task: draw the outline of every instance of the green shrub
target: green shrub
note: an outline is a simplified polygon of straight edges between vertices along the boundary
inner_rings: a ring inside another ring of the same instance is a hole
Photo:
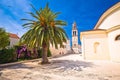
[[[38,58],[41,58],[42,56],[42,49],[39,49],[38,52]]]
[[[16,61],[16,56],[15,49],[2,49],[4,50],[0,50],[0,63],[6,63]]]

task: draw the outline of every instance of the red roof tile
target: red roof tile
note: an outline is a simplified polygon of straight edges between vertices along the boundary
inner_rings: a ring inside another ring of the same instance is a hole
[[[16,34],[10,33],[9,34],[10,38],[13,38],[20,39]]]

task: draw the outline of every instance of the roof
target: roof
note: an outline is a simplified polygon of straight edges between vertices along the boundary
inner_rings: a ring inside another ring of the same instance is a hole
[[[105,12],[104,13],[100,18],[95,27],[94,28],[94,29],[98,29],[101,23],[112,13],[119,9],[120,9],[120,2],[119,2],[110,8]]]
[[[81,32],[82,33],[86,32],[90,32],[101,31],[106,31],[106,29],[92,29],[94,30],[89,30]]]
[[[18,35],[11,33],[9,33],[10,38],[20,39],[18,36]]]
[[[107,32],[107,30],[103,29],[94,29],[96,30],[91,30],[82,32],[80,33],[80,37],[81,39],[83,35],[90,35],[93,34],[91,35],[100,34],[106,34]]]

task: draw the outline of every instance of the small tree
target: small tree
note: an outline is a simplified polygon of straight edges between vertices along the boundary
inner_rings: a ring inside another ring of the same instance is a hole
[[[46,7],[37,11],[34,7],[34,9],[36,13],[30,13],[33,18],[35,19],[32,20],[28,19],[24,19],[22,20],[27,20],[28,22],[22,26],[25,26],[23,27],[29,28],[28,32],[27,32],[22,36],[20,41],[22,42],[20,43],[26,43],[27,46],[34,47],[38,47],[38,48],[42,47],[42,64],[50,63],[49,62],[47,57],[47,53],[50,46],[50,44],[55,46],[55,48],[58,48],[58,45],[60,45],[60,47],[63,47],[63,42],[66,42],[67,40],[67,35],[65,31],[61,28],[61,26],[65,26],[66,24],[67,23],[61,20],[56,20],[57,16],[58,16],[59,12],[55,13],[52,11],[51,10],[48,6],[48,5],[47,3]]]
[[[8,33],[6,33],[6,31],[2,28],[0,28],[0,49],[2,49],[9,45],[9,41],[10,42]]]

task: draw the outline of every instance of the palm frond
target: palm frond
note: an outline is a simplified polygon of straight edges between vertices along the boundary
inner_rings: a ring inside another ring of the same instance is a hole
[[[61,20],[56,20],[56,19],[60,13],[61,12],[58,12],[54,13],[49,7],[49,6],[48,2],[44,9],[41,8],[40,10],[37,10],[31,5],[35,12],[35,13],[30,12],[29,14],[34,18],[33,20],[29,19],[20,19],[26,21],[28,21],[24,24],[23,25],[24,28],[29,28],[28,32],[25,33],[21,38],[20,42],[27,44],[30,47],[41,47],[44,45],[42,44],[46,44],[49,48],[50,44],[53,46],[54,44],[55,48],[58,48],[58,45],[60,45],[60,47],[63,47],[63,42],[66,42],[67,38],[67,35],[65,31],[59,26],[65,26],[66,24],[66,22]]]

